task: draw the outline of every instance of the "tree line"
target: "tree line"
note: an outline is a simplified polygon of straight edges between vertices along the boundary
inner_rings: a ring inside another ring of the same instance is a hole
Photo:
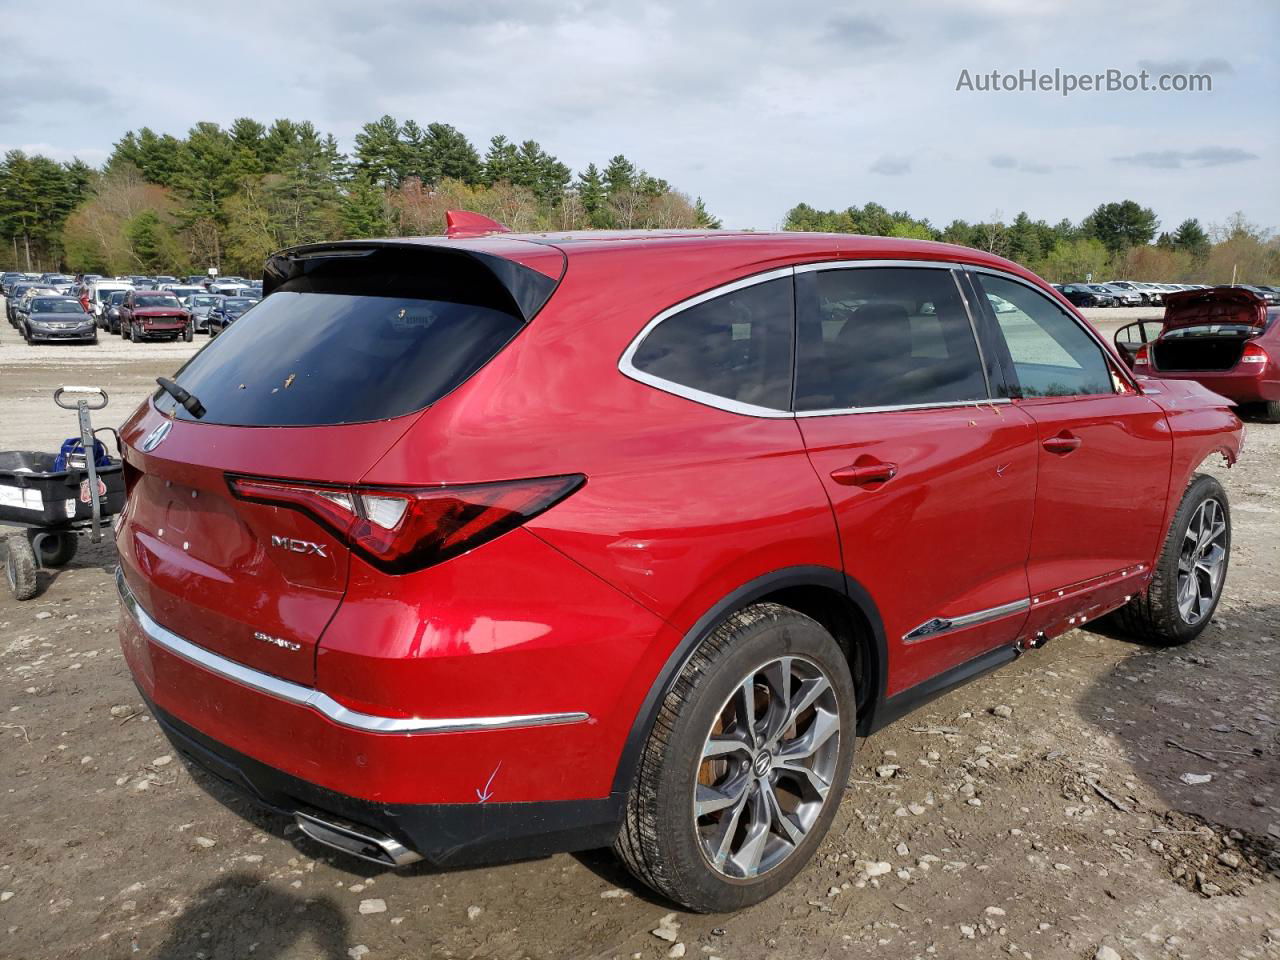
[[[1186,219],[1171,231],[1162,231],[1155,211],[1130,200],[1100,204],[1078,224],[1065,219],[1051,225],[1022,211],[1007,224],[998,212],[987,221],[971,223],[957,218],[941,229],[904,211],[891,211],[874,202],[841,210],[819,210],[802,202],[787,212],[784,230],[852,233],[942,241],[987,251],[1021,263],[1052,282],[1079,282],[1091,275],[1095,281],[1126,279],[1149,281],[1223,283],[1235,282],[1280,283],[1280,240],[1270,231],[1249,222],[1241,211],[1207,228],[1194,218]]]
[[[257,273],[268,253],[293,244],[342,238],[442,234],[446,209],[468,209],[487,215],[519,231],[625,228],[720,227],[699,198],[693,199],[620,154],[575,173],[535,141],[513,142],[503,135],[493,136],[483,156],[461,131],[445,123],[420,124],[386,116],[362,126],[350,156],[310,122],[279,119],[268,125],[243,117],[226,126],[200,121],[181,138],[144,128],[123,135],[100,170],[75,159],[67,164],[12,149],[0,162],[0,263],[11,269],[64,270],[112,274],[202,271],[212,265],[224,273]]]

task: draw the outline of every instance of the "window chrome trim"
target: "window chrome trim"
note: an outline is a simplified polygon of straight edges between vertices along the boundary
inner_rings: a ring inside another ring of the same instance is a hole
[[[697,305],[743,289],[773,280],[793,277],[795,269],[789,266],[749,276],[705,291],[665,309],[652,318],[630,342],[618,362],[618,369],[624,376],[667,393],[682,397],[697,403],[729,412],[760,418],[777,419],[790,419],[795,416],[791,411],[746,403],[707,392],[642,371],[634,366],[634,356],[645,339],[661,323]],[[794,359],[791,371],[794,378]]]
[[[1008,398],[992,398],[988,399],[910,404],[825,409],[797,412],[794,416],[798,418],[820,417],[841,415],[870,414],[937,409],[978,408],[1007,405],[1013,402]]]
[[[1047,294],[1043,288],[1019,276],[997,268],[975,265],[968,265],[964,268],[973,273],[986,274],[1018,283],[1037,293],[1062,312],[1101,349],[1105,364],[1113,374],[1119,371],[1121,376],[1127,379],[1131,387],[1136,391],[1137,387],[1132,375],[1123,364],[1116,364],[1112,349],[1086,319],[1076,313],[1073,305],[1070,309],[1065,309],[1062,304]],[[1114,390],[1110,393],[1098,394],[1072,394],[1061,397],[1030,397],[1022,399],[1036,400],[1040,399],[1061,400],[1124,395],[1119,391]]]
[[[1031,605],[1030,598],[1024,598],[1003,605],[954,617],[936,617],[924,623],[903,635],[902,640],[904,644],[914,644],[939,635],[998,619],[1016,613],[1028,610]]]
[[[322,692],[251,668],[192,643],[157,623],[142,607],[125,580],[122,569],[116,567],[116,583],[122,606],[136,622],[148,639],[172,654],[219,676],[278,699],[311,709],[340,725],[363,732],[378,734],[420,734],[468,732],[578,723],[590,719],[586,712],[572,712],[484,717],[444,718],[393,717],[363,713],[350,709]]]
[[[924,268],[954,270],[964,268],[966,264],[954,261],[923,259],[895,259],[842,259],[811,262],[796,265],[794,269],[797,274],[832,269],[846,269],[870,267],[911,268]]]

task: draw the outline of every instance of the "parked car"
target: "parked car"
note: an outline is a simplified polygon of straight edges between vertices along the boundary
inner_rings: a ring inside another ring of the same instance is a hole
[[[64,296],[36,296],[29,301],[23,315],[22,332],[27,343],[33,345],[38,342],[65,341],[69,340],[93,343],[97,343],[97,332],[92,316],[86,313],[77,298]]]
[[[1133,331],[1127,326],[1116,333],[1117,346],[1131,355],[1134,372],[1169,380],[1192,379],[1218,394],[1244,406],[1254,406],[1265,420],[1280,423],[1280,307],[1270,307],[1263,297],[1242,286],[1188,291],[1169,296],[1161,329],[1149,342],[1136,342],[1145,331]]]
[[[20,287],[21,293],[14,298],[12,318],[13,325],[20,331],[25,330],[26,317],[29,311],[32,300],[38,297],[44,297],[57,296],[57,291],[41,284],[32,284]]]
[[[1114,282],[1096,285],[1112,296],[1118,306],[1138,307],[1144,305],[1144,297],[1135,289],[1123,284]]]
[[[165,284],[158,288],[163,291],[171,292],[181,300],[185,300],[194,294],[205,292],[203,287],[194,287],[186,284],[174,283]]]
[[[205,293],[198,293],[189,296],[183,301],[184,305],[192,315],[193,329],[197,332],[210,333],[209,324],[209,312],[221,302],[221,296]]]
[[[818,850],[847,785],[856,740],[946,691],[1107,612],[1154,644],[1186,644],[1209,624],[1227,571],[1231,520],[1224,488],[1196,468],[1213,453],[1237,454],[1242,428],[1226,401],[1191,381],[1142,385],[1066,301],[1022,267],[981,251],[912,240],[807,234],[681,235],[639,232],[629,239],[500,237],[318,243],[271,257],[262,302],[194,357],[121,428],[130,495],[117,535],[122,650],[152,714],[183,755],[284,812],[317,841],[394,867],[420,859],[450,864],[614,845],[626,865],[663,896],[697,911],[734,911],[780,890]]]
[[[105,302],[111,294],[118,291],[129,292],[134,289],[131,283],[113,280],[98,280],[92,282],[86,290],[82,292],[81,299],[86,308],[97,320],[105,312]]]
[[[103,308],[97,319],[97,325],[112,335],[122,335],[122,330],[120,319],[120,308],[123,303],[128,291],[124,290],[116,290],[109,293],[103,304]]]
[[[209,309],[206,315],[206,329],[211,337],[216,337],[259,302],[254,298],[239,296],[219,296],[216,303]]]
[[[1262,298],[1268,305],[1280,305],[1280,294],[1273,291],[1268,288],[1249,284],[1237,284],[1236,288],[1247,290]]]
[[[193,333],[190,314],[175,295],[168,292],[144,290],[129,291],[118,310],[123,339],[138,342],[148,339],[182,339],[189,342],[193,339]]]
[[[1096,307],[1109,306],[1114,303],[1114,298],[1108,294],[1097,292],[1090,284],[1067,284],[1062,286],[1060,291],[1063,297],[1075,306],[1086,307]]]
[[[19,302],[29,289],[39,289],[39,285],[35,282],[24,279],[13,283],[6,294],[6,316],[11,325],[18,326],[18,315],[17,308]]]

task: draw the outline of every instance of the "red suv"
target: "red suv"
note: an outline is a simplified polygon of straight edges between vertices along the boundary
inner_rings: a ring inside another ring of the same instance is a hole
[[[1135,381],[1119,358],[1050,286],[1011,262],[967,248],[875,237],[707,232],[500,236],[327,243],[285,250],[266,264],[263,302],[194,357],[123,428],[129,501],[117,531],[122,645],[139,687],[182,754],[296,821],[315,840],[388,864],[451,864],[611,845],[646,884],[694,910],[731,910],[765,898],[797,873],[822,841],[845,788],[856,738],[1067,630],[1110,612],[1153,643],[1185,643],[1203,630],[1221,594],[1232,536],[1224,488],[1196,469],[1211,455],[1237,456],[1242,428],[1226,402],[1192,381]]]

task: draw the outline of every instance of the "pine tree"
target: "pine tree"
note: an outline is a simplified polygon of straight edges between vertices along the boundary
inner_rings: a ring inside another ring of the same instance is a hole
[[[637,172],[635,165],[624,156],[620,154],[610,160],[603,174],[603,179],[606,191],[610,196],[634,188]]]
[[[405,162],[404,145],[400,138],[400,125],[391,115],[385,115],[377,121],[365,124],[355,138],[355,169],[383,186],[398,186],[404,178]]]
[[[717,230],[722,228],[722,220],[713,216],[708,212],[701,197],[697,197],[694,206],[694,225],[701,228]]]
[[[499,182],[515,182],[518,157],[517,148],[503,135],[499,134],[491,138],[483,163],[482,181],[487,187]]]
[[[342,201],[340,212],[341,222],[345,236],[357,238],[369,238],[389,235],[393,231],[384,188],[361,174],[352,180]]]
[[[412,120],[407,120],[400,130],[400,137],[402,144],[402,179],[413,177],[428,185],[436,183],[440,178],[441,174],[433,143],[428,133]]]
[[[482,167],[480,156],[464,134],[447,124],[432,123],[427,126],[427,136],[433,160],[439,170],[439,177],[459,180],[470,185],[480,184]]]
[[[1193,218],[1188,218],[1179,225],[1172,237],[1172,243],[1176,248],[1187,251],[1197,260],[1202,260],[1208,256],[1210,249],[1210,238],[1197,219]]]

